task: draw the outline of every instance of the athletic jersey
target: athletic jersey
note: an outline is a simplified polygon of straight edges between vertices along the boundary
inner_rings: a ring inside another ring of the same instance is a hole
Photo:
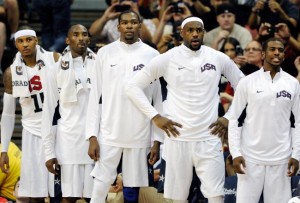
[[[241,80],[235,93],[234,99],[231,106],[231,116],[229,124],[229,138],[230,150],[233,157],[243,156],[247,161],[262,164],[286,164],[291,156],[298,160],[300,156],[299,151],[300,147],[299,130],[300,121],[299,106],[299,82],[281,69],[272,80],[270,71],[266,71],[262,68]],[[238,120],[242,112],[246,107],[246,116],[241,130],[238,125]],[[293,138],[292,137],[290,117],[292,112],[295,119],[295,130]]]
[[[139,110],[129,99],[125,93],[125,87],[128,81],[146,65],[151,59],[159,54],[157,51],[140,41],[130,45],[118,40],[102,48],[98,51],[93,75],[95,79],[92,79],[92,86],[88,108],[87,136],[99,135],[100,143],[117,147],[132,148],[141,148],[150,147],[151,121],[143,114]],[[144,90],[148,101],[154,100],[155,105],[162,103],[161,93],[159,81],[155,81],[154,83]],[[102,105],[99,104],[101,95]],[[101,110],[101,120],[99,117]],[[99,128],[99,119],[100,121],[100,131]]]
[[[43,134],[44,140],[43,140],[45,151],[46,160],[53,158],[57,158],[59,164],[87,164],[95,162],[89,157],[88,153],[89,141],[85,139],[87,110],[87,106],[89,98],[90,88],[87,87],[87,58],[84,62],[81,55],[78,57],[72,59],[74,74],[78,77],[77,81],[80,81],[83,87],[77,93],[77,101],[71,102],[62,102],[60,95],[58,93],[60,88],[58,82],[58,77],[59,71],[67,71],[65,70],[61,70],[60,64],[56,66],[56,68],[51,70],[48,77],[45,91],[46,99],[44,105],[44,114],[42,119],[46,121],[46,125],[51,125],[51,121],[46,118],[48,114],[52,118],[58,100],[59,100],[59,104],[58,108],[60,117],[57,121],[57,126],[56,135],[44,129],[51,129],[44,127],[44,121],[43,122]],[[53,89],[48,87],[51,85]],[[93,66],[91,63],[88,65]]]
[[[10,173],[6,174],[1,171],[0,172],[0,196],[3,197],[10,199],[15,201],[16,199],[14,195],[13,195],[15,184],[17,183],[19,176],[20,178],[21,162],[21,155],[22,155],[20,150],[14,143],[10,142],[8,150],[9,163],[10,167],[9,172]],[[0,145],[0,150],[2,147],[0,143]]]
[[[59,108],[59,112],[61,117],[58,121],[57,125],[56,148],[56,152],[59,163],[66,164],[93,163],[93,161],[88,155],[88,150],[89,142],[85,138],[85,132],[87,111],[87,107],[89,96],[90,89],[88,89],[86,83],[87,79],[87,75],[86,71],[82,57],[78,57],[73,59],[73,63],[74,69],[82,82],[83,88],[77,95],[77,102],[71,103],[60,103]]]
[[[44,95],[42,85],[42,81],[41,81],[44,69],[50,67],[46,67],[40,68],[39,65],[35,65],[33,68],[26,66],[25,67],[27,70],[27,75],[29,79],[29,88],[31,96],[29,97],[20,97],[19,100],[21,106],[22,112],[22,127],[31,133],[38,136],[41,136],[42,108],[44,99]],[[47,52],[44,54],[47,54],[50,62],[54,65],[55,61],[54,62],[53,52]]]
[[[169,119],[182,124],[183,128],[177,128],[181,135],[177,137],[172,137],[169,139],[175,139],[179,141],[199,141],[211,139],[218,139],[218,136],[212,136],[210,132],[209,125],[216,121],[218,114],[218,105],[219,101],[218,88],[219,81],[222,74],[230,81],[234,88],[243,75],[236,65],[229,57],[222,53],[206,46],[201,46],[200,50],[196,51],[192,51],[184,45],[172,49],[165,53],[156,57],[131,81],[127,87],[127,93],[132,100],[143,112],[149,118],[153,118],[158,112],[149,103],[144,97],[140,90],[147,86],[150,82],[163,76],[167,83],[168,94],[164,106],[164,112]]]

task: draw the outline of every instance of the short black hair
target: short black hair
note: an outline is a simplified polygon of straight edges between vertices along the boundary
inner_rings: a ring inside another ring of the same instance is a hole
[[[263,42],[262,46],[262,50],[265,52],[266,51],[268,47],[268,43],[272,41],[278,41],[282,43],[283,45],[284,46],[285,46],[284,42],[282,42],[284,41],[279,38],[273,37],[271,38],[270,38]]]
[[[76,27],[81,27],[85,29],[86,29],[87,33],[89,31],[87,29],[84,25],[80,24],[74,24],[76,25],[72,25],[68,30],[67,37],[69,37],[69,36],[73,31]]]
[[[133,13],[137,16],[139,24],[140,22],[141,24],[141,19],[138,13],[132,10],[128,10],[123,12],[118,16],[118,23],[120,24],[121,19],[122,15],[129,13]]]
[[[31,26],[27,25],[23,25],[19,27],[17,31],[24,30],[34,30],[35,31]]]

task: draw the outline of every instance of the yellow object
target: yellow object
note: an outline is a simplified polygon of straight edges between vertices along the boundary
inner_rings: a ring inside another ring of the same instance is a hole
[[[13,194],[14,190],[14,187],[17,181],[20,176],[21,164],[21,153],[20,149],[13,143],[11,141],[9,147],[8,151],[9,163],[10,168],[9,169],[9,173],[7,174],[3,173],[0,169],[0,196],[3,197],[10,199],[15,201],[16,199]],[[2,145],[0,143],[0,150],[2,149]]]

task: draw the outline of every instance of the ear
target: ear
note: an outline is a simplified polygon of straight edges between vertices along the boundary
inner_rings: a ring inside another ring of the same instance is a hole
[[[70,43],[70,41],[68,37],[67,37],[65,41],[68,46]]]
[[[183,39],[184,31],[182,28],[180,31],[180,35]]]
[[[118,24],[117,27],[118,32],[120,32],[120,24]]]

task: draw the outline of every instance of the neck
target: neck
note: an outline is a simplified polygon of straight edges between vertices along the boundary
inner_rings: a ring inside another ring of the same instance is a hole
[[[31,56],[28,56],[22,57],[24,61],[25,64],[29,67],[34,67],[36,64],[36,54],[35,54]]]
[[[265,71],[270,71],[271,78],[273,79],[275,77],[276,73],[280,71],[280,66],[275,66],[268,64],[269,65],[264,65],[264,67],[263,67]]]
[[[83,60],[84,61],[87,54],[87,49],[85,52],[81,53],[77,53],[72,50],[71,49],[72,58],[76,58],[80,56],[81,56]]]
[[[133,44],[139,41],[139,39],[135,39],[131,40],[120,39],[120,41],[125,43],[126,44],[130,44],[128,45]]]

